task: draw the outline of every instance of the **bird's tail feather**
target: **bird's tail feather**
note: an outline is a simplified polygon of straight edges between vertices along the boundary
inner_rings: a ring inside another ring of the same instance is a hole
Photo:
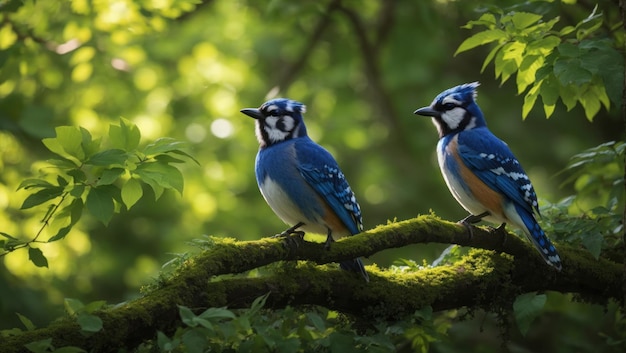
[[[360,257],[355,259],[341,262],[340,267],[341,269],[353,272],[359,273],[362,275],[366,282],[369,282],[369,277],[364,267],[364,265]]]
[[[530,241],[531,241],[547,263],[560,271],[562,268],[561,260],[556,249],[538,223],[533,215],[526,210],[516,207],[519,215],[524,224],[528,230],[527,235]]]

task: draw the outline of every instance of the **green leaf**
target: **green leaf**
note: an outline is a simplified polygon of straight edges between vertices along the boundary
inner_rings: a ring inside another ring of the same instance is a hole
[[[200,165],[199,161],[197,161],[194,157],[187,153],[181,150],[176,149],[168,152],[169,153],[176,154],[187,157],[188,158],[195,162],[198,165]]]
[[[44,353],[49,352],[55,348],[52,345],[52,338],[47,338],[49,339],[45,339],[28,343],[24,345],[30,352],[37,353]]]
[[[487,12],[488,13],[484,13],[478,20],[467,21],[469,22],[461,28],[471,29],[476,25],[484,26],[488,28],[493,28],[496,24],[496,19],[494,15],[494,14]]]
[[[140,132],[138,128],[131,122],[127,119],[121,118],[120,121],[120,125],[110,125],[109,130],[109,138],[111,143],[113,147],[127,151],[132,151],[136,149],[139,144],[140,140]]]
[[[108,224],[114,212],[114,199],[116,195],[116,188],[110,185],[104,185],[91,188],[87,196],[86,203],[86,207],[93,216],[104,224]]]
[[[608,101],[608,97],[606,97],[606,92],[602,90],[597,89],[596,86],[590,86],[579,95],[579,100],[584,109],[586,117],[591,122],[595,116],[599,111],[601,107],[601,99],[600,95],[603,95]]]
[[[499,29],[492,29],[476,33],[462,42],[459,46],[457,50],[454,54],[454,56],[465,51],[467,51],[476,47],[496,41],[502,40],[506,40],[507,36],[505,32]]]
[[[578,100],[579,95],[579,91],[577,87],[575,87],[568,85],[559,85],[560,96],[568,111],[574,108]]]
[[[83,310],[84,312],[88,313],[92,313],[97,310],[99,310],[105,307],[106,305],[106,301],[102,300],[97,300],[84,305]]]
[[[47,240],[47,242],[52,242],[57,241],[64,238],[69,232],[72,229],[73,225],[69,225],[67,226],[62,228],[58,230],[58,232]]]
[[[522,109],[522,119],[526,119],[531,110],[534,106],[539,93],[539,90],[543,82],[539,82],[534,85],[529,91],[524,98],[524,101]]]
[[[481,68],[481,74],[485,69],[488,65],[494,58],[495,56],[506,43],[507,42],[502,42],[504,43],[501,43],[496,46],[490,51],[485,59]]]
[[[25,316],[19,313],[16,313],[19,319],[25,327],[27,331],[32,331],[36,329],[36,327],[32,322],[32,321]]]
[[[139,180],[133,178],[129,178],[121,189],[121,198],[127,209],[130,209],[143,195],[143,189]]]
[[[559,95],[559,86],[554,76],[550,75],[543,80],[541,84],[540,93],[543,102],[546,118],[550,117],[554,111]]]
[[[52,152],[64,158],[64,161],[71,161],[72,166],[77,166],[81,163],[76,163],[76,161],[72,161],[71,159],[71,155],[66,152],[62,146],[57,138],[44,138],[43,140],[42,138],[42,143]]]
[[[516,79],[516,83],[518,87],[518,94],[520,94],[526,90],[528,86],[536,82],[536,73],[539,68],[543,65],[543,57],[538,55],[526,55],[523,59],[520,65],[517,75]]]
[[[604,240],[604,238],[601,233],[595,232],[588,232],[582,238],[582,243],[585,247],[596,260],[599,258]]]
[[[72,298],[65,298],[64,301],[64,306],[66,310],[69,315],[75,315],[82,311],[84,307],[84,305],[80,300]]]
[[[22,188],[26,189],[33,188],[47,188],[54,187],[53,184],[52,184],[45,180],[41,179],[24,179],[20,184],[17,189],[18,190],[22,189]]]
[[[98,332],[102,330],[103,326],[103,321],[97,316],[85,313],[80,313],[77,318],[77,322],[81,328],[82,331],[92,333]]]
[[[541,20],[542,16],[537,14],[525,12],[515,12],[511,18],[511,21],[516,29],[521,30],[519,29],[524,29]]]
[[[545,294],[538,295],[535,293],[526,293],[517,297],[513,305],[514,316],[521,333],[525,336],[532,323],[542,312],[546,302],[547,298]]]
[[[35,193],[28,196],[24,201],[20,209],[27,209],[39,205],[62,195],[63,193],[63,187],[51,187],[45,188],[40,190]]]
[[[164,153],[176,150],[180,150],[182,148],[186,146],[186,143],[176,140],[172,138],[165,137],[157,139],[155,142],[147,145],[143,151],[144,154],[148,156]]]
[[[521,65],[524,55],[523,55],[526,48],[526,44],[522,42],[517,41],[511,42],[507,45],[503,47],[502,51],[503,55],[502,59],[506,61],[514,61],[517,67]]]
[[[86,174],[80,169],[75,168],[66,172],[67,174],[73,178],[73,182],[76,184],[80,183],[86,180]]]
[[[182,193],[184,184],[183,176],[177,168],[170,165],[156,162],[149,163],[140,164],[134,172],[140,179],[152,186],[155,184],[166,189],[174,189],[181,193]]]
[[[554,64],[554,75],[558,78],[561,85],[565,86],[569,85],[580,86],[591,81],[593,77],[592,73],[589,70],[582,68],[580,59],[557,59]]]
[[[578,46],[568,42],[564,42],[558,46],[557,49],[561,57],[574,58],[576,58],[580,56],[580,52]]]
[[[535,41],[529,43],[526,49],[526,55],[533,54],[537,54],[541,55],[545,57],[552,53],[554,49],[561,43],[561,38],[551,35]]]
[[[544,105],[555,105],[559,97],[559,87],[558,83],[554,78],[554,76],[549,76],[541,81],[541,85],[540,92]]]
[[[120,149],[110,149],[94,154],[84,163],[87,164],[99,166],[124,166],[124,164],[128,158],[128,153]]]
[[[511,53],[515,53],[521,48],[523,52],[523,50],[520,46],[515,43],[507,43],[496,55],[494,62],[496,78],[500,77],[502,83],[506,82],[511,75],[517,71],[518,67],[516,60],[518,59],[517,56],[513,56],[511,60],[506,58],[511,58]],[[521,55],[521,53],[518,53],[514,55]]]
[[[69,192],[70,195],[75,198],[81,198],[83,193],[85,189],[85,185],[81,184],[75,184],[71,189]]]
[[[160,331],[157,331],[157,344],[161,351],[166,352],[174,351],[180,344],[180,340],[176,339],[171,340],[173,339],[168,338],[165,334]]]
[[[125,172],[125,169],[121,168],[114,168],[110,169],[105,169],[102,173],[97,182],[96,185],[108,185],[112,184],[119,179],[121,175]]]
[[[18,239],[12,236],[7,233],[3,232],[0,232],[0,235],[12,240],[18,240]]]
[[[195,320],[196,316],[188,307],[184,306],[178,305],[179,309],[179,314],[183,323],[191,327],[195,327],[198,325]]]
[[[59,186],[64,187],[68,185],[68,181],[62,176],[61,175],[57,175],[57,182]]]
[[[166,164],[179,163],[185,163],[185,161],[181,159],[176,158],[168,154],[162,154],[154,156],[154,159],[160,163]]]
[[[58,142],[65,152],[81,161],[85,158],[85,153],[82,147],[82,140],[83,138],[81,130],[79,128],[71,126],[60,126],[55,128],[56,138]]]
[[[236,315],[231,311],[225,308],[209,308],[199,315],[198,316],[198,317],[209,320],[234,319],[236,319]]]
[[[257,297],[253,302],[248,312],[247,313],[249,317],[253,316],[265,306],[266,301],[269,296],[271,292],[268,292],[268,293],[262,296]]]
[[[83,127],[79,127],[80,132],[82,137],[81,142],[81,146],[85,154],[85,158],[87,159],[94,154],[100,150],[101,138],[93,139],[90,132]]]
[[[574,32],[575,28],[574,26],[564,26],[559,32],[559,36],[564,37],[569,34],[573,32]]]
[[[29,259],[35,266],[40,267],[48,267],[48,262],[42,251],[40,249],[36,248],[29,247],[28,251],[29,257]]]

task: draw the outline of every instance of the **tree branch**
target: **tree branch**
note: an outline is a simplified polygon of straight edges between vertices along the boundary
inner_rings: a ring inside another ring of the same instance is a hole
[[[286,91],[296,78],[298,74],[304,67],[322,38],[324,33],[331,23],[331,17],[335,10],[339,7],[341,0],[332,0],[329,4],[322,17],[317,24],[297,60],[291,65],[287,69],[278,81],[275,87],[273,90],[282,91]]]
[[[283,240],[266,238],[256,241],[237,241],[233,239],[216,239],[209,249],[192,258],[158,288],[133,301],[96,313],[104,321],[103,330],[86,337],[72,318],[55,321],[50,326],[6,338],[2,346],[5,352],[20,352],[26,343],[52,337],[54,347],[77,346],[92,352],[116,351],[121,348],[132,348],[144,341],[153,338],[157,330],[170,334],[180,323],[177,304],[198,309],[212,307],[247,308],[256,297],[271,292],[265,307],[278,309],[290,305],[313,304],[365,318],[393,319],[411,314],[417,309],[429,305],[438,310],[463,307],[508,307],[517,295],[525,292],[551,290],[567,293],[577,293],[586,300],[604,302],[610,299],[622,300],[620,264],[602,259],[595,261],[588,252],[563,245],[558,247],[563,261],[563,272],[558,272],[546,265],[530,244],[509,233],[503,243],[503,233],[475,227],[473,238],[469,238],[465,227],[430,216],[421,216],[415,219],[385,225],[335,243],[328,252],[321,243],[303,242],[295,251],[285,246]],[[351,273],[337,269],[336,265],[317,265],[370,255],[386,249],[427,242],[449,243],[475,247],[469,254],[453,264],[404,273],[381,270],[372,265],[367,268],[372,282],[367,283]],[[215,276],[240,273],[279,261],[287,261],[272,267],[269,275],[256,278],[227,277],[222,279]]]

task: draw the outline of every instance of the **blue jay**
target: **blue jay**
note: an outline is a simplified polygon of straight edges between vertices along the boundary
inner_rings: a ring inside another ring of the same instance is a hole
[[[531,182],[518,161],[506,144],[490,132],[480,109],[476,102],[478,82],[460,85],[446,90],[439,94],[430,105],[416,110],[414,114],[431,117],[439,133],[439,141],[437,147],[438,162],[445,181],[453,196],[470,215],[460,222],[471,230],[468,225],[484,219],[496,223],[501,223],[501,227],[508,223],[522,230],[548,264],[560,270],[562,266],[558,253],[537,222],[535,214],[539,215],[537,197]]]
[[[306,108],[302,103],[283,98],[278,98],[266,102],[257,109],[253,108],[242,109],[241,112],[255,119],[255,132],[260,145],[255,164],[256,180],[262,195],[275,214],[291,227],[280,234],[284,236],[294,233],[302,236],[304,231],[327,235],[326,248],[335,240],[361,232],[363,228],[360,207],[353,192],[335,160],[329,152],[308,137],[303,118]],[[342,269],[359,273],[369,282],[369,277],[360,258],[339,263]]]

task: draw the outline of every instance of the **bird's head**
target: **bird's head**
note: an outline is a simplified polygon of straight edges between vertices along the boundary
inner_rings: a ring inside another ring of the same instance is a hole
[[[482,113],[476,102],[478,82],[464,84],[447,89],[438,95],[429,106],[417,109],[414,114],[431,117],[438,130],[440,138],[450,134],[479,127],[486,126],[486,124]]]
[[[294,138],[306,136],[307,134],[302,115],[306,111],[306,107],[302,103],[292,100],[284,98],[275,98],[264,103],[258,108],[249,108],[243,109],[240,111],[256,120],[256,135],[261,147],[269,146],[284,141]]]

